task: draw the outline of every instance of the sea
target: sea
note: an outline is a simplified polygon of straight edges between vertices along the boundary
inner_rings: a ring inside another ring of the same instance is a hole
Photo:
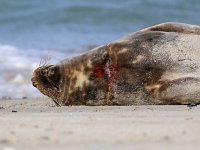
[[[200,0],[0,0],[0,99],[16,99],[41,96],[42,95],[37,89],[32,86],[30,81],[33,70],[39,66],[41,61],[47,60],[51,64],[57,63],[63,59],[70,58],[100,45],[108,43],[125,35],[149,26],[164,22],[180,22],[200,25]]]

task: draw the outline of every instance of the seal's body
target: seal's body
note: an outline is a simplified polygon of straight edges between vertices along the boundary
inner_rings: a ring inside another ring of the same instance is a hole
[[[200,98],[200,26],[176,23],[164,23],[148,28],[142,30],[110,43],[96,48],[70,60],[65,60],[56,65],[43,66],[36,69],[33,75],[32,81],[34,86],[38,88],[42,93],[50,97],[59,105],[130,105],[153,104],[200,104]]]

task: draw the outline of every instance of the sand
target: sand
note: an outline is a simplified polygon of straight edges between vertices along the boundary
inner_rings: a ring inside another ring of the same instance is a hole
[[[48,99],[41,98],[33,100],[28,99],[24,100],[0,100],[0,150],[44,150],[42,149],[51,150],[55,149],[57,150],[82,149],[93,150],[127,149],[160,150],[170,150],[174,149],[179,150],[185,150],[200,149],[200,106],[193,107],[181,106],[123,106],[112,106],[93,107],[81,106],[57,107]]]

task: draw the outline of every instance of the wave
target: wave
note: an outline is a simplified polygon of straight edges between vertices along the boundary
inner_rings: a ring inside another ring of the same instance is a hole
[[[38,66],[37,62],[39,62],[39,59],[33,55],[28,55],[24,53],[20,50],[13,46],[0,44],[0,61],[1,65],[0,72],[0,85],[1,83],[0,90],[0,97],[10,97],[17,98],[34,96],[38,95],[37,91],[33,88],[32,88],[30,80],[33,70]]]

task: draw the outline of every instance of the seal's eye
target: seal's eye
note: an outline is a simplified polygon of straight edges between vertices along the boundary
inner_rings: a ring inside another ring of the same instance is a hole
[[[53,83],[56,85],[58,85],[60,80],[60,75],[61,77],[59,67],[57,66],[53,66],[55,67],[51,67],[49,70],[49,75],[48,73],[49,77],[49,78],[52,82]]]
[[[59,82],[61,77],[60,72],[59,66],[54,66],[53,65],[46,67],[43,71],[43,75],[44,79],[48,81],[48,83],[52,85],[58,89],[59,87]]]

